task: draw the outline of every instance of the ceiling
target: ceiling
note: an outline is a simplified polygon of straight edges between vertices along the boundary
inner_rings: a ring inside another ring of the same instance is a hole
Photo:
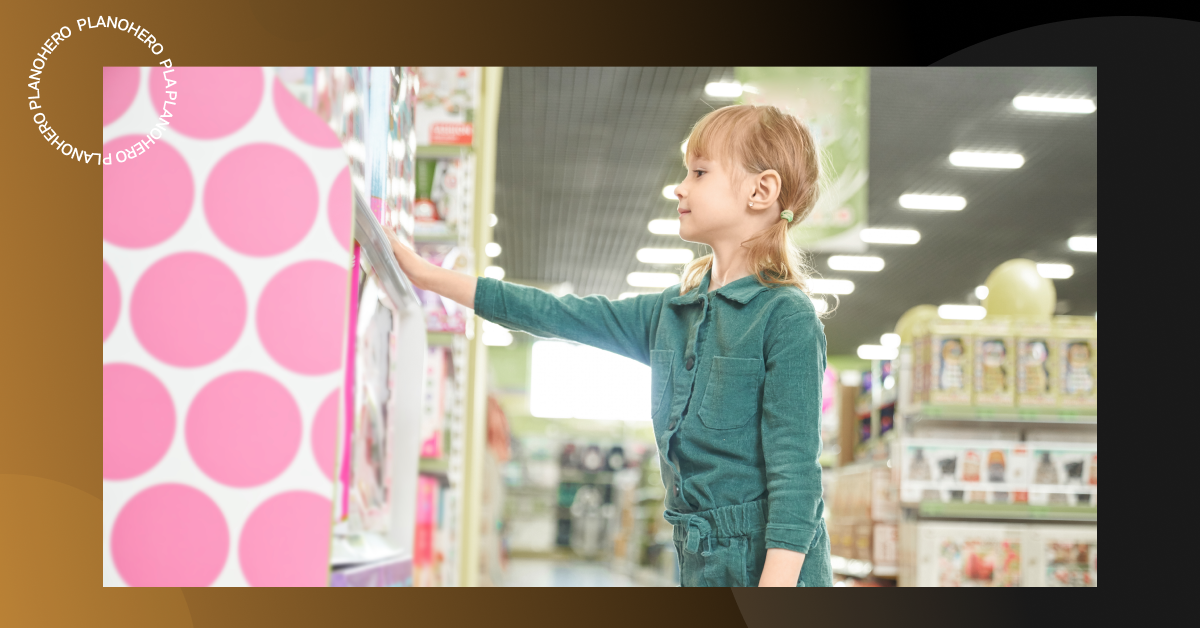
[[[869,227],[911,227],[921,232],[921,242],[912,246],[870,245],[869,252],[886,260],[882,272],[856,273],[830,270],[825,253],[812,256],[821,277],[853,279],[856,291],[842,296],[837,311],[825,322],[829,355],[853,355],[860,344],[876,344],[904,311],[917,304],[973,303],[973,291],[1000,262],[1018,257],[1073,265],[1074,276],[1055,281],[1060,313],[1090,315],[1097,310],[1097,254],[1070,252],[1067,237],[1097,233],[1096,115],[1071,116],[1022,113],[1011,108],[1012,97],[1026,92],[1097,97],[1095,68],[875,68],[871,70],[869,150]],[[648,232],[647,223],[654,218],[677,218],[676,204],[660,195],[663,186],[678,182],[684,175],[679,146],[694,122],[711,109],[731,103],[704,95],[707,82],[734,79],[734,68],[511,68],[504,71],[499,124],[494,238],[503,251],[493,262],[506,270],[505,279],[545,286],[567,282],[575,294],[603,294],[612,298],[632,289],[624,278],[632,271],[679,270],[680,266],[656,267],[636,261],[637,249],[690,247],[700,256],[708,248]],[[975,170],[950,167],[948,153],[961,150],[1015,150],[1026,157],[1023,167],[1013,170]],[[905,193],[956,193],[968,199],[960,212],[922,212],[899,208],[898,197]]]

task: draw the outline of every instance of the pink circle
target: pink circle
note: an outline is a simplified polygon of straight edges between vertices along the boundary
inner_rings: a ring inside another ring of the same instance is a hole
[[[206,217],[217,237],[230,248],[247,255],[267,256],[284,252],[298,243],[308,232],[314,223],[318,209],[318,193],[316,181],[309,168],[297,155],[280,146],[260,143],[242,146],[225,155],[214,167],[205,186],[203,203]]]
[[[349,168],[345,167],[334,181],[328,197],[328,216],[331,228],[335,238],[347,251],[351,250],[351,193]]]
[[[177,67],[164,76],[165,68],[158,67],[150,70],[149,93],[156,115],[162,116],[165,111],[170,114],[170,128],[190,137],[201,139],[211,139],[229,135],[244,126],[256,112],[264,92],[263,70],[259,67]],[[168,91],[176,93],[176,98],[168,102]],[[167,80],[176,81],[177,85],[167,86]]]
[[[224,566],[229,548],[229,534],[226,522],[216,503],[209,497],[195,488],[179,484],[161,484],[141,491],[126,503],[113,524],[111,543],[113,562],[124,581],[131,586],[209,586],[214,582]]]
[[[110,243],[127,248],[143,248],[160,243],[178,231],[183,224],[192,206],[194,187],[190,168],[180,153],[161,138],[134,158],[119,162],[114,154],[132,147],[146,138],[138,135],[126,135],[107,142],[103,147],[105,158],[112,157],[112,165],[103,168],[103,238]]]
[[[279,364],[295,372],[307,375],[318,375],[336,371],[341,365],[342,335],[344,326],[347,278],[347,270],[329,262],[319,261],[306,261],[294,264],[282,270],[269,281],[260,297],[256,319],[258,334],[265,349]]]
[[[249,487],[262,484],[276,477],[286,469],[298,451],[302,433],[302,421],[298,407],[288,390],[272,378],[256,372],[240,371],[223,375],[210,382],[197,394],[188,411],[185,430],[187,445],[193,459],[205,474],[223,484],[236,487]]]
[[[233,271],[213,257],[198,253],[179,253],[159,260],[142,275],[133,290],[131,301],[131,319],[134,331],[140,343],[156,358],[174,366],[192,367],[210,363],[228,352],[241,334],[247,316],[247,302],[242,286]]]
[[[103,67],[103,125],[107,126],[121,117],[128,109],[135,97],[140,80],[140,69],[136,67]]]
[[[275,109],[281,121],[288,130],[299,139],[313,146],[329,148],[341,148],[341,142],[330,126],[313,111],[297,100],[277,77],[273,82],[273,96]]]
[[[149,470],[163,458],[171,442],[175,427],[175,408],[171,397],[164,385],[149,372],[139,367],[127,364],[105,364],[103,370],[103,478],[112,480],[129,479]]]
[[[331,533],[332,501],[317,494],[301,491],[291,491],[271,497],[256,508],[245,523],[239,539],[239,559],[243,575],[251,586],[326,586],[328,579],[329,540]]]
[[[119,317],[121,306],[121,293],[119,284],[115,275],[110,266],[104,260],[103,265],[103,302],[102,306],[103,314],[103,338],[105,342],[115,327]]]
[[[337,442],[338,405],[339,391],[335,390],[323,401],[317,412],[312,425],[312,447],[314,456],[320,469],[330,480],[334,479]]]

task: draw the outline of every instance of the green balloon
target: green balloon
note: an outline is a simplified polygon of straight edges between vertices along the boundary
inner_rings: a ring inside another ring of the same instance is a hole
[[[989,275],[985,283],[988,290],[988,297],[982,301],[988,316],[1010,316],[1034,319],[1049,319],[1053,316],[1056,305],[1056,292],[1052,281],[1044,277],[1038,272],[1036,263],[1026,259],[1013,259],[1000,264]]]

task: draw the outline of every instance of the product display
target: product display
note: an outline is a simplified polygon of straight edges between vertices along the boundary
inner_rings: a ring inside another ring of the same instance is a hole
[[[974,356],[973,373],[974,384],[972,401],[975,406],[1013,407],[1015,398],[1013,385],[1016,355],[1011,319],[997,318],[978,322],[973,329]]]
[[[1056,407],[1058,386],[1057,375],[1057,344],[1050,321],[1023,320],[1016,325],[1017,334],[1016,339],[1018,360],[1016,378],[1016,402],[1019,407],[1026,408]]]
[[[1065,407],[1095,408],[1097,397],[1097,374],[1096,363],[1097,357],[1095,320],[1087,317],[1056,317],[1055,326],[1058,356],[1059,391],[1059,405]]]
[[[420,91],[416,109],[417,143],[422,146],[433,145],[471,145],[473,141],[475,114],[478,102],[480,72],[477,67],[420,67],[419,71]]]

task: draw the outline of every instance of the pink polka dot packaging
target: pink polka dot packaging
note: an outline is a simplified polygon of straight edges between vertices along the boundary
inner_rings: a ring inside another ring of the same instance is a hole
[[[177,67],[173,68],[104,68],[104,151],[116,152],[141,141],[143,152],[103,167],[103,578],[106,586],[324,586],[329,583],[331,530],[335,517],[348,431],[368,444],[351,459],[352,479],[374,482],[358,491],[369,513],[390,512],[387,422],[390,371],[386,364],[394,326],[378,319],[367,342],[348,321],[350,298],[359,296],[353,265],[351,188],[355,176],[341,138],[366,136],[361,119],[342,116],[340,99],[330,97],[345,73],[307,71],[308,91],[287,89],[297,83],[294,69]],[[399,225],[411,240],[411,199],[403,200],[399,185],[371,198],[381,220]],[[370,395],[351,395],[352,421],[342,409],[348,368],[357,358],[374,380],[361,385]],[[411,105],[403,133],[385,129],[382,142],[411,141]],[[411,165],[384,159],[383,166],[411,179]],[[146,132],[165,118],[169,122],[157,139]],[[361,343],[368,355],[352,355]]]

